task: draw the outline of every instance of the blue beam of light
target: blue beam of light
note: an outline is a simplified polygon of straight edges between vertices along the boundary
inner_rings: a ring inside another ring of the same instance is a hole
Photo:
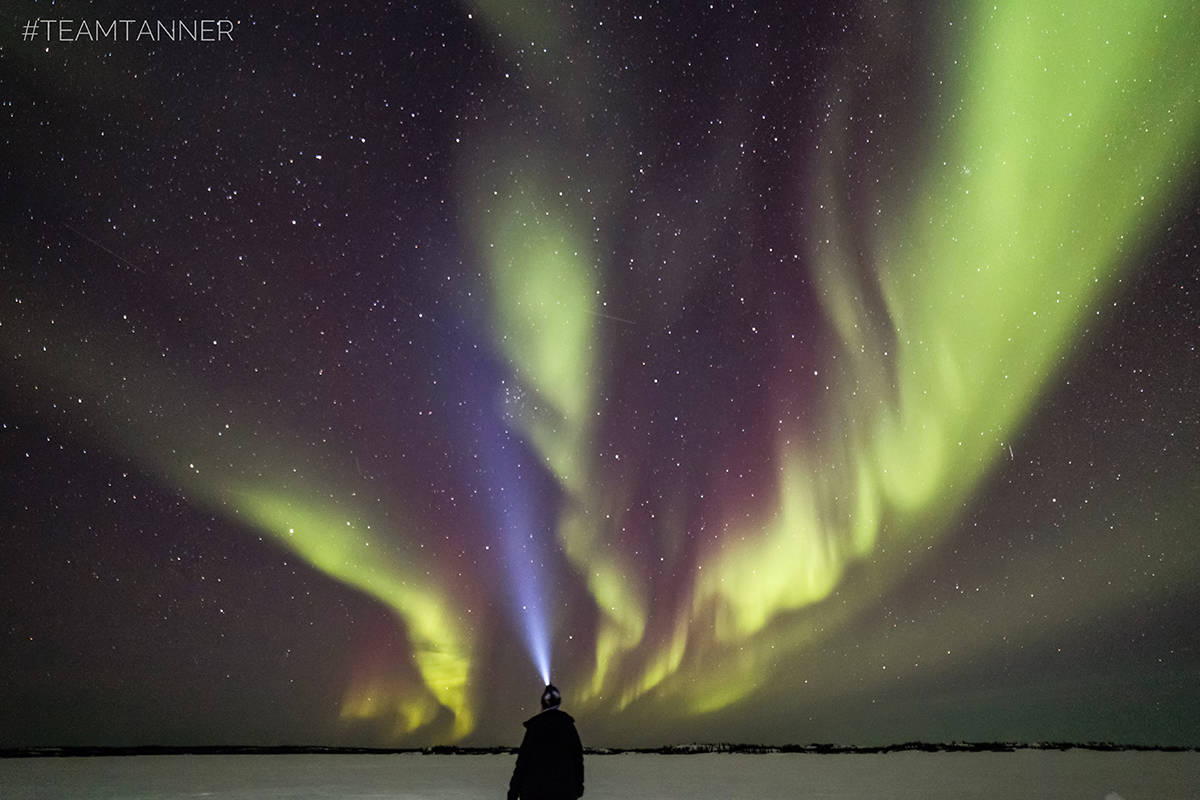
[[[486,336],[485,332],[468,330],[449,332],[440,345],[448,360],[447,380],[442,386],[447,404],[463,412],[460,424],[451,426],[463,452],[473,454],[459,466],[478,484],[485,507],[484,524],[489,528],[499,553],[498,575],[512,622],[516,624],[530,659],[544,682],[549,683],[551,656],[548,592],[554,585],[548,542],[554,541],[550,521],[554,512],[538,499],[546,495],[539,483],[548,481],[539,458],[519,434],[511,429],[516,421],[529,413],[536,413],[536,405],[527,401],[525,390],[504,365],[477,350],[474,342]],[[463,398],[491,398],[491,403],[463,403]]]
[[[508,590],[515,621],[522,632],[528,653],[544,683],[550,683],[551,652],[545,599],[547,569],[543,539],[537,534],[547,526],[539,523],[519,454],[525,451],[523,445],[509,438],[506,431],[497,433],[483,450],[485,463],[491,484],[487,492],[493,518],[498,521],[503,566],[502,583]]]
[[[526,647],[544,683],[549,683],[550,665],[550,648],[544,605],[543,579],[544,563],[526,505],[518,501],[508,508],[503,515],[501,534],[504,555],[508,570],[506,581],[512,590],[517,620],[525,638]]]

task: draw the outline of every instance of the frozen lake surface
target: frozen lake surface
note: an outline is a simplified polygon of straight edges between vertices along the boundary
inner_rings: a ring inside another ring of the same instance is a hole
[[[980,798],[1077,798],[1089,800],[1200,798],[1200,753],[1059,751],[1022,750],[1008,753],[771,754],[601,755],[586,757],[586,796],[589,800],[707,798],[885,798],[922,800]],[[503,798],[515,757],[510,755],[197,755],[0,759],[0,796],[9,800],[76,798],[87,800],[180,800],[202,797],[217,800],[286,798],[403,800]]]

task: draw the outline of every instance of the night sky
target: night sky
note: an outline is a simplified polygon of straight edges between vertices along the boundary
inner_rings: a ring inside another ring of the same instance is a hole
[[[888,743],[915,740],[1059,740],[1200,745],[1200,272],[1200,82],[1191,2],[733,3],[424,3],[205,9],[194,19],[231,20],[231,36],[206,42],[137,36],[141,21],[170,23],[174,11],[147,4],[9,3],[0,40],[0,181],[0,745],[273,744],[375,745],[515,744],[539,697],[545,660],[587,744],[625,746],[699,741]],[[90,40],[80,26],[134,18],[128,41]]]

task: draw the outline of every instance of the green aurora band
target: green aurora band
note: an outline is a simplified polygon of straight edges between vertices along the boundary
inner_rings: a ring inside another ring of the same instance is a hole
[[[524,434],[561,481],[566,502],[557,532],[566,554],[590,588],[602,619],[583,703],[598,714],[615,702],[620,709],[657,688],[658,707],[709,712],[738,701],[763,684],[763,668],[780,664],[777,620],[793,619],[783,651],[799,652],[853,616],[854,607],[812,607],[832,593],[849,564],[871,556],[881,535],[929,548],[1021,429],[1085,319],[1136,263],[1138,248],[1193,176],[1200,107],[1188,3],[967,3],[946,27],[962,53],[942,53],[952,87],[936,109],[944,115],[913,182],[873,183],[869,204],[879,217],[865,247],[856,241],[843,176],[853,168],[845,131],[879,115],[837,101],[818,151],[812,218],[795,220],[813,229],[811,257],[823,304],[841,344],[826,369],[836,383],[826,410],[826,450],[813,452],[787,431],[776,442],[776,508],[748,520],[731,509],[726,531],[702,553],[694,581],[676,601],[666,635],[649,641],[645,578],[619,551],[619,513],[627,488],[602,480],[600,464],[586,464],[592,408],[581,390],[603,383],[593,371],[602,363],[584,334],[597,311],[590,259],[569,245],[572,230],[588,230],[588,217],[556,206],[550,192],[530,192],[524,178],[498,224],[480,236],[491,256],[497,338],[514,371],[550,407],[553,422],[526,420]],[[552,153],[530,151],[513,163],[557,163]],[[875,570],[886,583],[899,569],[895,565]],[[802,608],[814,612],[810,622],[789,617]]]
[[[1186,5],[1032,3],[970,7],[956,94],[944,99],[946,118],[912,186],[874,183],[867,205],[880,221],[865,244],[853,239],[847,193],[837,177],[852,167],[843,131],[878,117],[872,108],[843,108],[821,146],[815,201],[813,261],[824,306],[842,345],[826,371],[837,376],[824,439],[837,442],[831,452],[810,453],[780,437],[777,455],[780,472],[777,514],[744,526],[743,535],[725,536],[706,561],[693,606],[718,605],[715,639],[741,648],[753,643],[760,655],[717,658],[700,690],[680,689],[698,709],[733,701],[756,687],[738,676],[752,674],[779,637],[753,638],[773,619],[827,597],[848,564],[871,553],[885,520],[892,542],[927,549],[1013,440],[1073,342],[1073,335],[1140,255],[1136,243],[1153,237],[1155,224],[1192,177],[1200,108]],[[824,609],[834,625],[854,612]],[[873,313],[873,296],[882,297],[883,313]]]
[[[214,396],[174,372],[162,371],[160,355],[140,351],[137,341],[103,337],[104,324],[92,324],[84,334],[70,314],[65,318],[50,316],[23,340],[17,333],[7,338],[22,369],[47,378],[48,387],[33,383],[34,394],[73,397],[83,407],[96,409],[92,421],[100,437],[195,502],[264,535],[326,575],[377,600],[394,614],[411,644],[412,662],[356,678],[347,689],[340,717],[348,724],[367,719],[384,722],[397,741],[423,727],[456,741],[471,731],[475,725],[469,683],[475,630],[460,611],[473,595],[466,581],[449,579],[437,568],[438,553],[420,542],[432,525],[415,514],[397,521],[394,503],[383,505],[376,486],[344,478],[357,472],[350,463],[330,463],[327,452],[278,427],[265,437],[226,422],[256,418],[256,405],[249,397]]]

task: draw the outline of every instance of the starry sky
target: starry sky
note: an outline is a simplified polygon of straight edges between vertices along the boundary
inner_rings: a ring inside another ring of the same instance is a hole
[[[610,3],[480,2],[205,8],[203,18],[232,21],[231,37],[208,42],[80,37],[80,20],[172,20],[169,10],[142,3],[9,3],[1,44],[0,270],[0,745],[273,744],[373,745],[515,744],[549,670],[589,745],[626,746],[698,741],[887,743],[914,740],[1060,740],[1199,745],[1200,341],[1200,73],[1195,68],[1196,16],[1189,2]],[[66,37],[56,23],[23,38],[25,19],[67,19]]]

